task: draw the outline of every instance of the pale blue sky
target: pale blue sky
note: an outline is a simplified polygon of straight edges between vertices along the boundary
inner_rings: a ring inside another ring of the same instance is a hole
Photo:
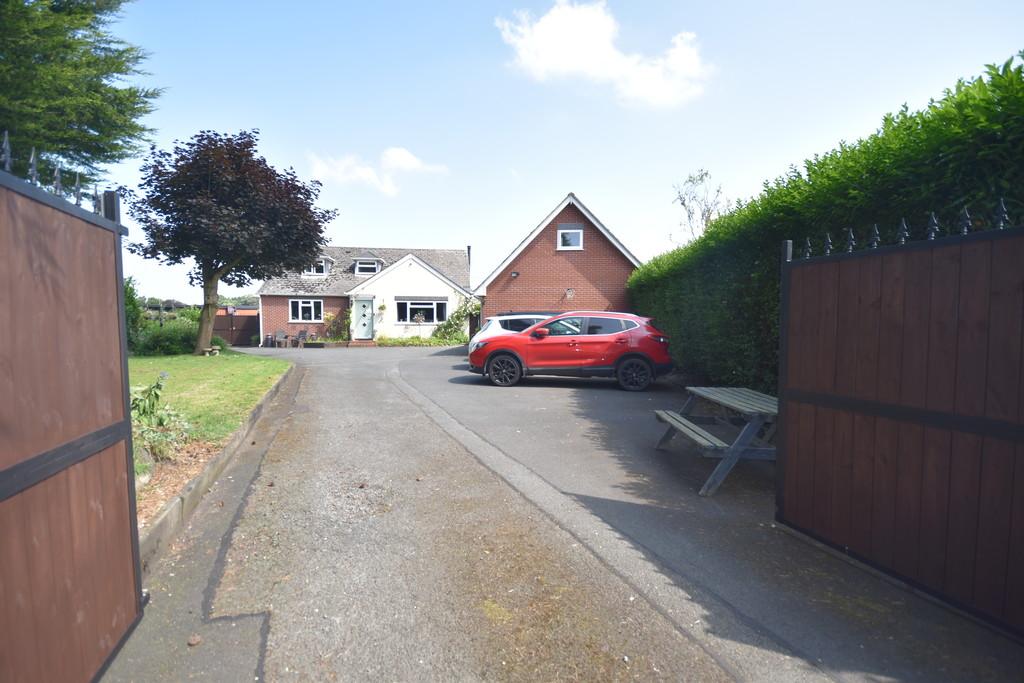
[[[883,115],[903,105],[920,108],[960,78],[980,74],[984,64],[1003,61],[1024,47],[1024,2],[705,3],[653,2],[558,3],[549,2],[235,2],[141,0],[127,6],[115,32],[149,51],[147,85],[167,88],[148,120],[160,148],[207,128],[225,132],[260,128],[262,153],[273,164],[325,182],[320,204],[341,211],[327,231],[331,242],[338,245],[457,248],[472,244],[474,286],[571,190],[643,261],[672,247],[669,234],[681,235],[673,187],[695,169],[705,166],[730,198],[748,198],[794,163],[875,131]],[[165,268],[129,255],[125,268],[146,295],[201,301],[198,291],[187,286],[184,268]],[[135,186],[139,159],[111,168],[111,182]]]

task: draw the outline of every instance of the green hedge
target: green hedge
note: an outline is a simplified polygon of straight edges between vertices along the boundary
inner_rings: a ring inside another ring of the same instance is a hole
[[[190,354],[194,351],[198,335],[198,323],[185,319],[166,320],[162,326],[155,321],[151,321],[144,325],[137,342],[132,350],[135,355],[142,356],[154,356]],[[211,341],[211,345],[216,345],[224,349],[228,348],[227,342],[221,337],[214,335]]]
[[[684,247],[656,257],[635,271],[628,284],[635,311],[652,316],[672,339],[672,353],[678,365],[697,378],[718,384],[743,385],[774,391],[777,376],[779,276],[781,242],[791,238],[799,255],[808,236],[819,254],[826,230],[838,249],[845,243],[845,230],[852,227],[862,247],[874,223],[878,224],[884,242],[893,242],[900,219],[907,218],[913,239],[922,239],[929,212],[935,211],[943,228],[956,229],[958,213],[966,206],[972,213],[975,230],[990,228],[997,200],[1002,196],[1015,225],[1024,213],[1024,73],[1019,59],[988,67],[984,76],[958,84],[920,112],[901,111],[884,117],[881,128],[870,137],[817,156],[766,186],[758,197],[714,221],[700,238]]]
[[[445,338],[431,336],[425,337],[414,336],[412,337],[389,337],[382,335],[377,336],[374,340],[377,346],[390,347],[403,347],[407,346],[422,347],[443,347],[463,345],[468,343],[468,337],[464,334]]]

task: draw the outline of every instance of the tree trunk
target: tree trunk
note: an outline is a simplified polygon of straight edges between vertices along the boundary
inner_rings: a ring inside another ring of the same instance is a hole
[[[215,316],[218,308],[218,294],[219,276],[215,275],[204,279],[203,287],[204,295],[204,301],[199,322],[199,330],[194,355],[203,355],[205,349],[210,347],[213,333]]]

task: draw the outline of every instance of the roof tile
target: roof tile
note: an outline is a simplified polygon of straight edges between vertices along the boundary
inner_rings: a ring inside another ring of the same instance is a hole
[[[466,250],[378,248],[327,246],[322,253],[334,260],[327,276],[309,276],[294,272],[287,273],[283,276],[267,280],[259,290],[260,295],[299,295],[344,296],[349,290],[368,278],[354,273],[354,262],[369,253],[383,261],[383,268],[390,266],[408,254],[413,254],[464,288],[469,289],[469,260]]]

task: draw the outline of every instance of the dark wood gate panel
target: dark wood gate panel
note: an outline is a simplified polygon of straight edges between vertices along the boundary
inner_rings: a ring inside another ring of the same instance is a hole
[[[213,333],[221,337],[233,346],[251,346],[254,335],[258,338],[260,331],[258,315],[223,315],[217,314],[214,319]]]
[[[102,197],[106,219],[0,171],[0,429],[0,681],[87,681],[96,677],[142,615],[128,401],[121,261],[122,228],[117,222],[117,195],[108,192]]]
[[[792,261],[788,244],[783,266],[780,371],[780,440],[777,519],[1018,634],[1024,633],[1024,334],[1024,229],[1014,228]]]

